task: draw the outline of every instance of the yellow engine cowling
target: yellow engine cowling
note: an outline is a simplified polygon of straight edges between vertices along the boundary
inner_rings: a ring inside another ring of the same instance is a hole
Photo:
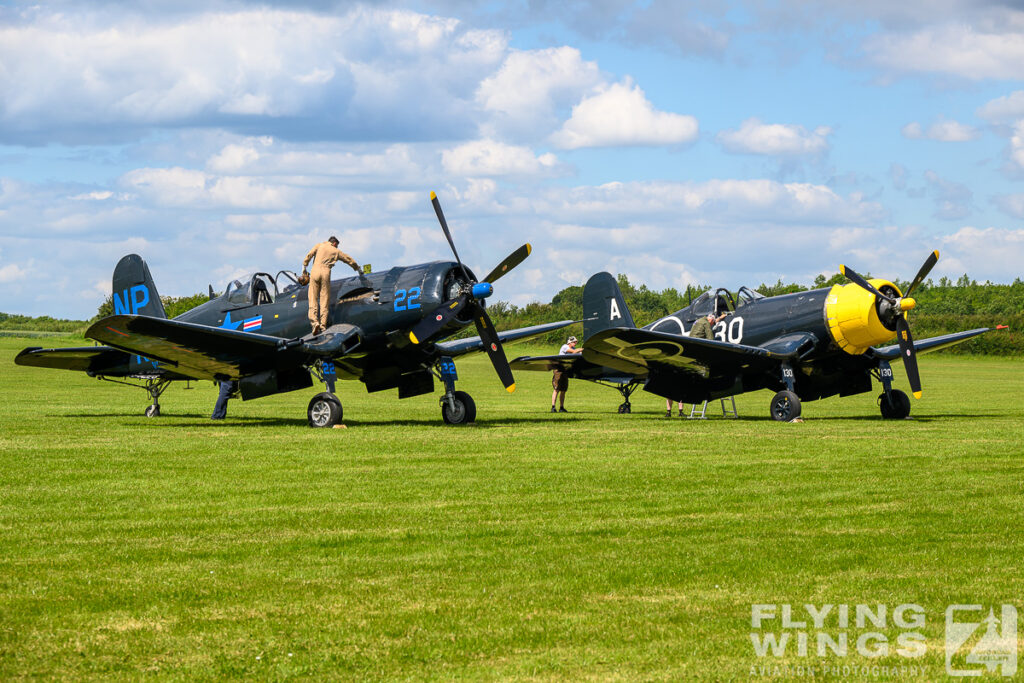
[[[855,284],[834,285],[827,295],[825,309],[827,326],[832,337],[842,350],[852,355],[860,355],[870,347],[887,341],[895,335],[894,329],[890,329],[879,319],[875,295]],[[868,281],[877,289],[890,286],[895,292],[896,298],[901,296],[898,288],[891,282],[880,279],[872,279]],[[899,314],[905,316],[905,310]]]

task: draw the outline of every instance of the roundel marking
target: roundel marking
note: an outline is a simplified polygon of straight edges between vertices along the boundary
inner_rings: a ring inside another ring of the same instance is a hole
[[[672,357],[684,354],[682,345],[674,342],[664,341],[656,341],[654,342],[646,342],[621,348],[617,350],[617,354],[621,357],[633,360],[641,360],[659,355],[664,355]]]

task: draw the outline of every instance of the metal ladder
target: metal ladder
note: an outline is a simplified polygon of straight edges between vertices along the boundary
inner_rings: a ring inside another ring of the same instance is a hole
[[[727,397],[731,403],[731,410],[727,409],[725,397],[719,400],[722,407],[723,417],[731,416],[738,418],[738,414],[734,396]],[[687,419],[707,419],[706,412],[708,401],[704,401],[701,407],[699,415],[697,412],[697,404],[692,404],[690,414]]]

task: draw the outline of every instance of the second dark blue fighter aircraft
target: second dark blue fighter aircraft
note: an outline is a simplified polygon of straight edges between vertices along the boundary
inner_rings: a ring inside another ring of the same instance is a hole
[[[904,293],[891,281],[880,279],[867,280],[848,267],[839,268],[852,283],[769,298],[742,286],[735,299],[726,288],[705,292],[684,309],[637,329],[613,276],[600,272],[588,280],[583,293],[585,337],[582,356],[519,357],[510,364],[513,369],[545,371],[560,367],[571,376],[613,386],[624,396],[618,412],[631,412],[630,395],[638,388],[675,401],[694,403],[767,388],[777,391],[769,406],[772,419],[789,422],[801,415],[801,403],[835,395],[848,396],[872,390],[872,376],[883,384],[878,403],[883,419],[907,418],[912,406],[906,393],[893,388],[892,361],[902,360],[913,395],[920,399],[922,389],[915,354],[952,346],[991,330],[982,328],[914,341],[905,315],[917,304],[911,296],[938,260],[937,250],[930,255]],[[726,317],[714,326],[715,340],[692,338],[687,335],[695,320],[712,313]],[[878,346],[892,339],[895,334],[897,344]]]

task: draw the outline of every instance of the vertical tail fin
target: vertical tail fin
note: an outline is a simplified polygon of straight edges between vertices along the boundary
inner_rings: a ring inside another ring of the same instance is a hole
[[[584,286],[583,297],[584,323],[584,340],[603,330],[615,327],[635,327],[635,324],[618,285],[613,276],[605,271],[592,276]]]
[[[123,257],[115,267],[112,282],[112,294],[115,314],[123,314],[142,315],[159,318],[166,318],[165,310],[147,265],[141,257],[134,253]]]

